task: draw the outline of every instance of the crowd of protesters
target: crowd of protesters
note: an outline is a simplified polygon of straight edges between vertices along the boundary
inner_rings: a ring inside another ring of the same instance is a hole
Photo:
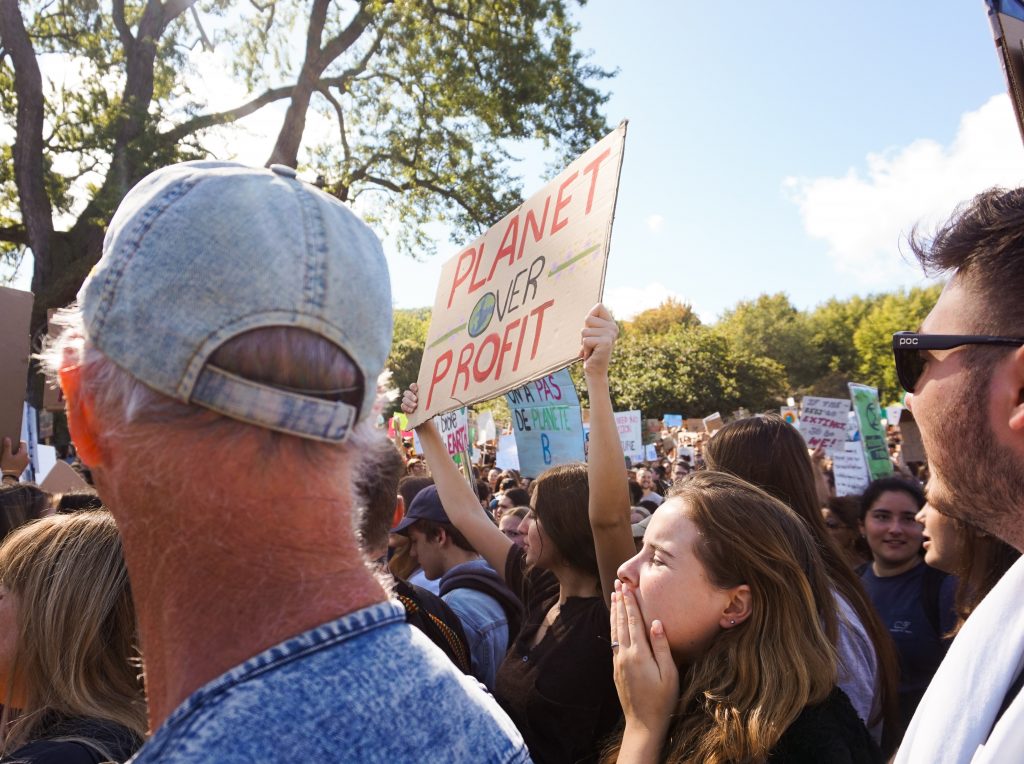
[[[40,361],[63,387],[72,438],[93,489],[60,497],[18,481],[28,457],[6,439],[0,460],[0,762],[460,761],[469,762],[950,762],[1024,760],[1022,566],[1024,535],[1024,312],[1024,191],[988,191],[958,213],[930,245],[912,242],[924,265],[953,277],[909,350],[895,350],[896,367],[928,449],[928,464],[871,483],[861,496],[835,497],[824,453],[808,451],[798,430],[774,414],[740,418],[692,441],[666,431],[658,445],[665,460],[634,467],[623,458],[607,375],[619,329],[603,305],[594,306],[580,330],[580,351],[590,404],[588,462],[557,466],[529,478],[485,465],[460,472],[430,420],[416,428],[423,455],[412,458],[375,429],[377,386],[391,340],[391,293],[379,242],[347,208],[282,168],[255,170],[220,162],[193,162],[159,170],[131,191],[112,220],[103,255]],[[401,399],[406,413],[417,411],[419,390],[413,385]],[[951,431],[952,413],[977,413]]]

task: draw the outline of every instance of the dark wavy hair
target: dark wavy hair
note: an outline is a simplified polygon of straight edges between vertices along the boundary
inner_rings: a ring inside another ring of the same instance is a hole
[[[533,512],[565,563],[578,570],[599,579],[595,545],[588,514],[589,486],[586,464],[574,463],[550,468],[544,472],[531,484],[532,504]]]

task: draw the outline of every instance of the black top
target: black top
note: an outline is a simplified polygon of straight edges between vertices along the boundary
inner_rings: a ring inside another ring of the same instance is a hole
[[[0,764],[100,764],[111,761],[126,762],[136,752],[143,742],[134,732],[111,721],[79,718],[78,719],[56,718],[46,724],[40,737],[0,760]],[[98,747],[85,744],[84,740],[94,741]]]
[[[845,694],[836,686],[824,702],[816,706],[807,706],[787,729],[769,755],[769,764],[820,764],[825,761],[831,764],[879,764],[882,760],[881,753]]]
[[[508,587],[520,597],[524,605],[523,627],[497,672],[494,695],[523,735],[532,757],[537,764],[596,762],[606,739],[616,728],[621,717],[621,710],[613,679],[608,608],[600,596],[568,598],[540,642],[531,649],[529,644],[550,608],[558,601],[559,589],[557,578],[547,570],[527,569],[524,550],[513,544],[506,559],[505,576]]]

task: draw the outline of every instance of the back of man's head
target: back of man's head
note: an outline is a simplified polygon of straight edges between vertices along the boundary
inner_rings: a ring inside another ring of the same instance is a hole
[[[309,466],[303,478],[316,479],[359,441],[360,426],[372,414],[376,380],[391,344],[390,282],[378,239],[343,204],[299,180],[290,168],[254,169],[224,162],[189,162],[155,171],[129,192],[111,221],[101,259],[79,292],[79,310],[58,318],[68,327],[59,343],[43,359],[52,372],[62,371],[72,427],[82,460],[101,468],[104,450],[118,449],[159,473],[162,465],[181,471],[180,459],[191,455],[200,468],[214,451],[231,450],[242,459],[256,455]],[[159,484],[158,473],[146,476]]]
[[[915,228],[910,238],[910,246],[927,273],[931,275],[950,273],[975,297],[976,313],[966,319],[976,323],[975,332],[1019,337],[1024,329],[1024,255],[1024,188],[1009,190],[993,188],[978,195],[957,209],[953,216],[929,239],[920,236]]]

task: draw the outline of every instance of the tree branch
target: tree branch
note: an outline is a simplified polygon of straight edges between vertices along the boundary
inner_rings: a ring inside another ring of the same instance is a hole
[[[347,27],[337,36],[328,41],[320,54],[320,60],[322,64],[321,71],[338,58],[354,44],[365,31],[371,20],[370,14],[361,7]],[[379,44],[379,38],[372,47],[371,56]]]
[[[343,150],[343,156],[346,163],[350,161],[351,157],[350,147],[347,138],[345,123],[344,111],[341,104],[330,92],[329,88],[325,86],[319,86],[318,90],[332,106],[335,110],[339,123],[340,139]]]
[[[16,139],[12,148],[15,180],[19,198],[19,205],[28,240],[38,263],[37,273],[46,271],[49,261],[53,232],[52,205],[46,192],[43,135],[45,102],[43,94],[41,73],[35,51],[26,29],[16,0],[0,0],[0,40],[9,54],[14,68],[14,86],[17,99],[16,122]]]
[[[11,226],[9,227],[0,227],[0,241],[22,245],[29,245],[28,233],[25,228],[21,226]]]
[[[124,0],[113,0],[113,6],[112,11],[114,24],[123,46],[128,49],[135,41],[125,17],[125,11]]]
[[[272,102],[290,97],[294,86],[290,85],[268,90],[256,98],[231,110],[197,116],[167,131],[161,133],[160,137],[172,145],[182,140],[186,137],[198,131],[219,125],[231,123],[252,113]]]

